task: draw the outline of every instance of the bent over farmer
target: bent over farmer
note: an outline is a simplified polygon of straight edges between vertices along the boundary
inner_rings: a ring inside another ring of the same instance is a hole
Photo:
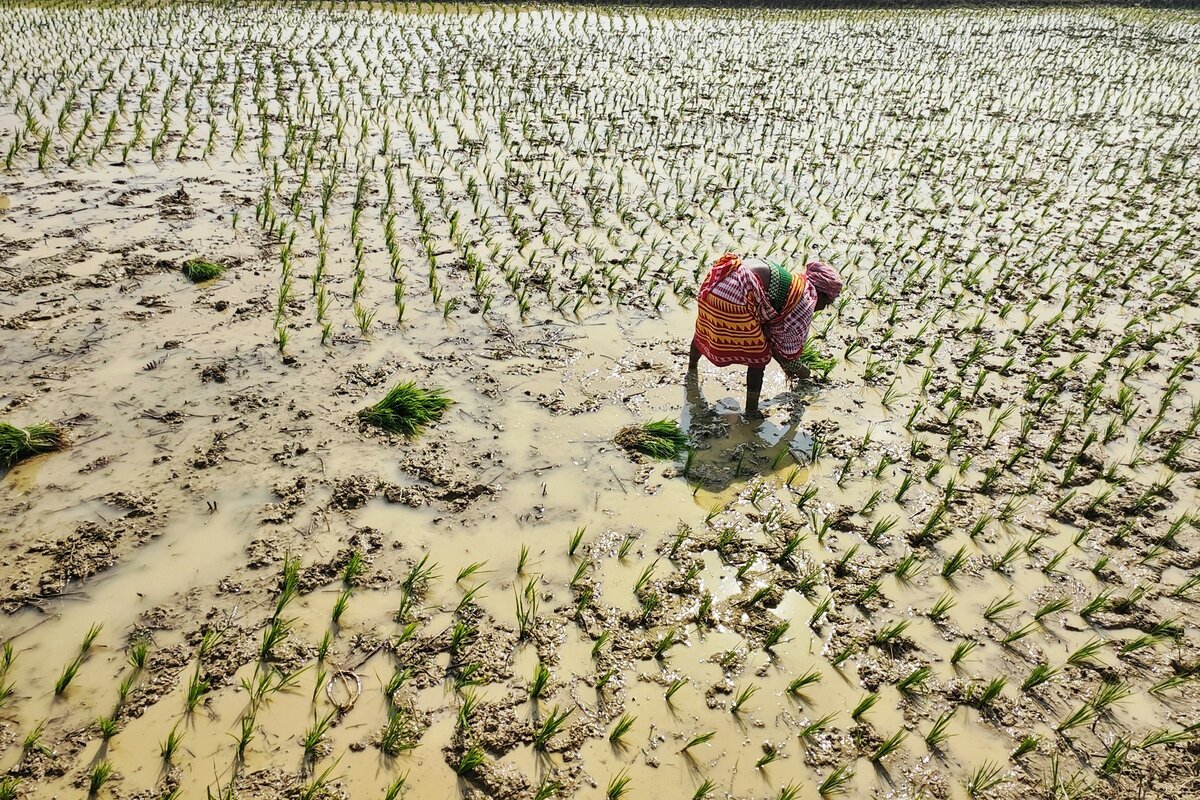
[[[700,288],[698,296],[698,314],[690,350],[688,375],[695,378],[701,354],[716,366],[742,365],[747,367],[746,414],[757,414],[765,366],[774,358],[790,378],[807,378],[808,370],[801,361],[801,354],[808,337],[814,314],[835,300],[843,288],[843,281],[831,267],[819,261],[809,262],[802,272],[791,272],[783,266],[755,258],[744,259],[728,252],[713,264]]]

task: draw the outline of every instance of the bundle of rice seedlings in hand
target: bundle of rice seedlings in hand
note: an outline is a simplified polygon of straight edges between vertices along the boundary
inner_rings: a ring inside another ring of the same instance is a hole
[[[200,258],[195,258],[187,261],[182,265],[182,270],[185,276],[193,283],[199,283],[211,280],[221,276],[226,270],[225,266]]]
[[[396,384],[381,401],[359,412],[359,417],[365,422],[391,432],[414,436],[430,423],[438,421],[453,401],[446,397],[443,389],[426,389],[418,387],[413,381]]]
[[[20,461],[38,454],[60,450],[65,446],[66,439],[64,431],[53,423],[45,422],[33,425],[27,428],[20,428],[4,422],[0,422],[0,468],[8,468]]]
[[[674,420],[662,419],[638,425],[625,427],[616,434],[614,441],[617,445],[628,451],[641,453],[657,459],[675,459],[687,450],[688,437]]]
[[[819,374],[823,378],[827,377],[829,372],[833,369],[837,362],[835,358],[823,356],[810,342],[806,342],[800,356],[800,360],[811,372]]]

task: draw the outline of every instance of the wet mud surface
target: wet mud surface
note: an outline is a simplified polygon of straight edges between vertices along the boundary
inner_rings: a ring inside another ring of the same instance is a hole
[[[811,12],[165,3],[144,8],[5,1],[0,40],[0,419],[20,425],[57,420],[71,445],[0,474],[0,797],[556,797],[1193,797],[1197,788],[1200,566],[1198,333],[1200,194],[1195,166],[1200,17],[1190,12],[1097,9]],[[684,378],[698,277],[724,250],[835,264],[849,284],[841,300],[815,320],[814,344],[838,362],[827,378],[790,385],[770,367],[761,419],[741,415],[743,372],[702,366],[697,383]],[[440,422],[411,439],[367,427],[357,415],[402,380],[443,387],[455,403]],[[648,461],[613,441],[625,425],[678,419],[693,447],[676,462]],[[194,285],[182,268],[197,257],[224,267],[219,277]]]

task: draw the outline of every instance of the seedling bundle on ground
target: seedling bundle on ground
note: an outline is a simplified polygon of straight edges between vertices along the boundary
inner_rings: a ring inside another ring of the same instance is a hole
[[[687,450],[688,436],[682,431],[678,423],[673,420],[663,419],[623,428],[614,436],[614,442],[619,446],[629,451],[643,454],[656,459],[675,459]]]
[[[381,401],[359,412],[360,419],[369,424],[390,432],[412,435],[418,433],[430,424],[439,420],[452,403],[441,389],[427,389],[419,387],[412,380],[394,385]]]
[[[66,438],[64,431],[56,424],[48,422],[38,423],[24,428],[18,427],[6,422],[0,422],[0,468],[8,468],[23,460],[39,454],[56,451],[65,446]]]

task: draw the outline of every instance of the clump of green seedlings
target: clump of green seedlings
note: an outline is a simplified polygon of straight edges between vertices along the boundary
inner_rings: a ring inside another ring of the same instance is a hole
[[[643,454],[655,459],[666,460],[678,459],[687,449],[689,442],[687,435],[675,420],[661,419],[637,425],[628,426],[618,431],[613,440],[618,446],[628,451]]]
[[[799,358],[800,362],[812,373],[827,378],[832,369],[836,367],[838,362],[836,358],[822,355],[810,341],[805,343]]]
[[[359,412],[359,418],[369,424],[387,431],[410,436],[418,434],[429,425],[440,420],[445,412],[454,403],[441,388],[428,389],[417,386],[414,381],[398,383],[391,388],[385,397],[377,403]]]
[[[25,428],[21,428],[5,422],[0,422],[0,469],[8,469],[21,461],[40,454],[62,450],[66,445],[67,439],[65,431],[59,426],[50,422],[38,423]]]
[[[186,261],[181,265],[181,270],[186,278],[193,283],[202,283],[218,278],[226,272],[227,268],[221,264],[202,258],[194,258]]]

